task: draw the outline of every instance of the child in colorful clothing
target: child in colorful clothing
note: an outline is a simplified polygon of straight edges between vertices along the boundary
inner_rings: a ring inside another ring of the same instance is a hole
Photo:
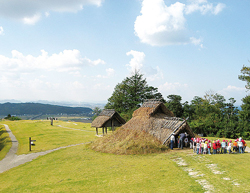
[[[238,145],[239,149],[239,153],[243,153],[243,143],[241,138],[239,138]]]
[[[196,143],[197,154],[201,153],[200,152],[200,147],[199,138],[198,141]]]
[[[196,143],[197,139],[195,137],[193,140],[193,151],[195,154],[196,150]]]
[[[236,139],[233,144],[233,151],[236,152],[238,151],[238,146],[237,148],[238,144]]]
[[[201,142],[200,149],[201,147],[200,153],[203,154],[204,148],[204,140],[202,140]]]
[[[232,141],[231,139],[228,143],[227,150],[228,150],[228,154],[230,154],[231,153]]]
[[[217,141],[217,153],[220,153],[221,145],[219,138]]]
[[[191,138],[190,141],[190,149],[193,149],[193,138]]]
[[[228,147],[227,149],[228,146],[228,140],[226,140],[226,141],[225,145],[226,144],[225,148],[224,153],[228,153],[227,152]]]
[[[206,144],[208,144],[207,140],[204,144],[204,150],[203,154],[207,154],[208,149],[208,145]]]
[[[242,139],[243,147],[242,149],[244,154],[245,150],[245,141]]]
[[[212,143],[211,145],[211,140],[208,140],[208,145],[207,143],[208,150],[208,154],[211,154],[211,147]]]
[[[217,152],[217,143],[218,142],[214,141],[213,146],[213,154],[216,154]]]
[[[225,151],[226,143],[224,139],[221,144],[221,153],[225,153]]]

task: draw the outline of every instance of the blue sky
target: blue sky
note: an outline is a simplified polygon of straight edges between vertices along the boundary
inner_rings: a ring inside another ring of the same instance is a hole
[[[221,94],[227,99],[234,97],[237,101],[237,105],[241,105],[241,99],[247,95],[244,82],[237,79],[243,65],[250,66],[250,32],[249,13],[250,1],[246,0],[237,1],[193,0],[182,0],[178,1],[168,0],[42,0],[35,1],[25,0],[0,1],[0,100],[13,99],[24,102],[40,100],[78,102],[101,102],[106,103],[108,98],[112,95],[115,86],[137,69],[143,74],[149,85],[157,87],[166,100],[169,94],[176,94],[182,96],[183,102],[192,100],[194,96],[203,97],[207,91]]]

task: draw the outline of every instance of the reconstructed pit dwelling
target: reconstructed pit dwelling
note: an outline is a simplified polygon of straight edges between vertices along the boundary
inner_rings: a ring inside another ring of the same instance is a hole
[[[158,100],[151,100],[153,99],[145,101],[140,108],[134,111],[132,118],[126,123],[115,110],[109,109],[104,110],[92,123],[91,127],[95,127],[98,135],[98,128],[103,128],[103,135],[105,127],[107,133],[107,127],[112,127],[112,130],[114,130],[114,127],[118,127],[120,126],[125,129],[131,129],[139,131],[144,131],[149,133],[156,137],[156,138],[162,142],[162,144],[169,145],[170,141],[170,136],[174,133],[176,137],[181,133],[187,133],[189,138],[195,137],[195,136],[185,119],[174,117],[174,114],[169,110],[167,108],[164,104]]]

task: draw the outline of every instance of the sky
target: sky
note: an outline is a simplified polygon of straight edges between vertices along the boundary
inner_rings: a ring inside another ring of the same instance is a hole
[[[105,103],[112,96],[115,86],[138,70],[146,80],[149,86],[155,86],[167,101],[167,95],[173,94],[182,96],[182,102],[190,101],[196,96],[202,97],[208,92],[218,93],[224,96],[227,100],[232,97],[236,99],[236,105],[242,105],[241,99],[247,95],[244,82],[238,79],[242,66],[250,66],[250,23],[249,0],[236,1],[232,0],[140,0],[15,0],[8,1],[0,0],[0,100],[17,100],[24,102],[43,100],[54,101]]]

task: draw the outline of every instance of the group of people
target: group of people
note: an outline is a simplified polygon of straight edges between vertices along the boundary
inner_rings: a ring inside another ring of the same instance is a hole
[[[183,149],[184,145],[188,148],[188,142],[192,150],[193,148],[193,152],[199,154],[224,154],[229,153],[227,154],[234,153],[244,153],[246,148],[247,144],[241,137],[233,141],[231,140],[224,140],[220,141],[219,139],[212,141],[205,138],[194,138],[188,139],[188,134],[186,133],[181,133],[177,138],[174,133],[173,133],[170,138],[170,148],[173,149],[177,144],[178,148],[179,148]]]
[[[189,146],[188,145],[188,140],[189,142],[188,138],[188,134],[186,132],[184,133],[180,133],[177,139],[178,148],[184,149],[183,148],[185,144],[185,147]],[[172,149],[174,148],[176,139],[175,138],[175,133],[173,133],[170,138],[170,148]]]
[[[227,154],[234,153],[244,153],[247,145],[247,144],[241,137],[233,141],[232,143],[232,140],[224,140],[220,141],[219,139],[212,141],[205,138],[191,138],[190,143],[190,148],[193,149],[193,152],[199,154],[212,154],[210,153],[217,154],[224,154],[229,153]]]

